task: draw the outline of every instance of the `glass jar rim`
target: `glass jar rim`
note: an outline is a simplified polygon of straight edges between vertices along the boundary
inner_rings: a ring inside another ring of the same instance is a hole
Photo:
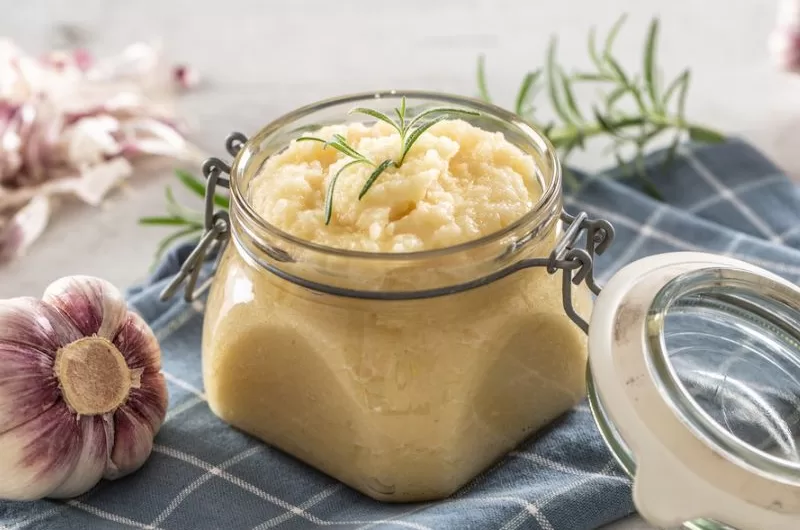
[[[497,106],[474,98],[433,91],[407,90],[386,90],[381,91],[357,93],[330,98],[306,105],[273,120],[245,142],[231,164],[230,179],[231,209],[244,216],[251,225],[293,245],[325,255],[364,260],[406,261],[411,262],[446,256],[474,249],[495,242],[527,225],[560,198],[562,183],[562,169],[554,147],[544,134],[514,114]],[[245,196],[243,185],[245,170],[249,163],[254,147],[274,134],[283,127],[315,112],[339,105],[377,99],[401,97],[422,99],[464,106],[497,118],[515,127],[540,150],[552,168],[552,176],[538,201],[521,217],[501,230],[455,245],[441,248],[409,252],[372,252],[352,250],[323,245],[298,237],[270,223],[256,212]]]

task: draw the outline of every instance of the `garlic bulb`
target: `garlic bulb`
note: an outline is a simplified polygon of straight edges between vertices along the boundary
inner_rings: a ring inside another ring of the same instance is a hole
[[[46,289],[42,300],[26,297],[0,301],[0,499],[28,500],[46,497],[62,498],[76,496],[92,488],[101,478],[114,479],[135,471],[145,462],[151,451],[154,437],[164,419],[167,405],[166,383],[160,369],[160,348],[151,330],[137,314],[129,311],[119,290],[106,281],[89,277],[67,277],[53,283]]]

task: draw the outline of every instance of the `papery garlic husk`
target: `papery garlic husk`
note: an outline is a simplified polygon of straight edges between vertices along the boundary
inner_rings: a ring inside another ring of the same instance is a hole
[[[148,325],[136,314],[129,310],[119,290],[106,281],[92,277],[74,276],[57,280],[47,288],[42,299],[24,297],[0,301],[0,499],[31,500],[45,497],[62,498],[77,496],[89,490],[103,478],[116,479],[142,467],[152,450],[153,439],[165,418],[168,391],[161,371],[160,347]]]

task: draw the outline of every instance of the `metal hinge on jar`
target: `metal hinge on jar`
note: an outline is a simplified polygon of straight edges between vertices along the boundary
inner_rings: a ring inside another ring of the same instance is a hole
[[[614,240],[614,229],[609,221],[602,219],[590,219],[586,212],[580,212],[574,216],[562,210],[561,219],[567,226],[545,264],[549,273],[554,274],[557,270],[562,269],[562,299],[565,312],[573,322],[577,325],[586,333],[589,327],[589,323],[577,313],[572,303],[572,286],[585,282],[588,288],[596,295],[600,294],[601,288],[596,282],[594,275],[594,261],[595,255],[602,254]],[[586,235],[584,248],[576,247],[582,235]]]
[[[206,180],[204,202],[204,232],[196,246],[182,265],[175,277],[161,293],[160,298],[164,300],[171,299],[185,280],[184,299],[190,302],[200,297],[210,288],[213,277],[230,235],[230,220],[228,211],[221,209],[215,210],[215,194],[218,186],[229,189],[231,167],[217,157],[206,159],[202,166],[202,172]],[[225,145],[228,153],[235,157],[247,141],[247,136],[238,132],[233,132],[226,139]],[[200,272],[207,257],[216,253],[216,261],[209,275],[200,286],[196,287]]]
[[[363,292],[314,283],[284,274],[280,276],[307,288],[333,295],[376,300],[400,300],[429,298],[457,293],[485,285],[526,268],[545,266],[550,275],[562,270],[562,294],[564,311],[584,332],[588,332],[588,324],[576,311],[572,303],[572,286],[584,282],[593,293],[599,294],[601,289],[596,283],[593,273],[594,257],[607,249],[614,237],[614,229],[607,220],[591,220],[585,211],[573,216],[562,209],[561,218],[566,228],[548,257],[522,259],[487,276],[458,285],[419,291],[401,292]],[[174,278],[161,294],[161,299],[165,300],[173,296],[185,281],[184,300],[191,301],[203,295],[210,286],[222,252],[230,237],[230,219],[227,211],[214,209],[214,198],[217,185],[229,189],[230,181],[223,174],[230,176],[231,167],[217,158],[209,158],[203,165],[202,171],[206,179],[205,202],[205,232]],[[236,156],[247,140],[245,135],[236,132],[229,135],[226,140],[226,150],[232,156]],[[199,275],[206,258],[217,252],[217,261],[213,266],[207,279],[197,288]],[[583,246],[578,246],[583,236],[585,242]]]

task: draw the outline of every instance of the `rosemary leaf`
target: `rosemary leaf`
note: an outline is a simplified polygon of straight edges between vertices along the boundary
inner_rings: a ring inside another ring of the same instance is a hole
[[[550,42],[548,49],[546,66],[547,70],[547,80],[548,92],[551,104],[558,117],[568,124],[574,124],[571,117],[564,107],[559,94],[559,90],[561,85],[560,80],[561,72],[556,66],[555,59],[557,44],[557,39],[554,37]]]
[[[565,176],[568,171],[566,167],[563,167],[563,163],[565,163],[569,156],[574,150],[575,148],[580,147],[583,141],[581,135],[576,135],[569,139],[563,147],[561,154],[562,168],[562,172]]]
[[[583,121],[583,116],[576,102],[573,90],[569,79],[563,70],[559,69],[564,97],[568,108],[579,121]]]
[[[367,115],[372,117],[378,120],[386,123],[393,127],[399,134],[403,134],[403,129],[402,125],[399,125],[386,115],[382,112],[367,108],[359,107],[353,109],[349,111],[349,115],[350,114],[358,113]],[[402,124],[404,113],[403,111],[403,115],[398,114]]]
[[[667,89],[662,97],[662,107],[667,108],[671,99],[673,95],[678,89],[680,87],[688,83],[690,75],[690,71],[686,69],[677,77],[671,82]]]
[[[186,219],[182,217],[168,216],[153,216],[151,217],[143,217],[138,220],[139,224],[146,225],[173,225],[171,226],[180,225],[185,225],[190,223]]]
[[[613,126],[609,124],[597,108],[593,106],[593,113],[594,117],[601,129],[611,134],[615,134],[615,130]]]
[[[622,85],[630,90],[631,84],[625,72],[621,66],[614,58],[609,56],[606,59],[608,63],[615,75],[617,79]]]
[[[452,108],[438,107],[425,110],[416,116],[408,123],[407,130],[411,130],[420,123],[423,119],[431,117],[435,115],[445,115],[445,119],[455,115],[472,116],[479,116],[478,112],[467,110],[466,109]]]
[[[571,81],[594,82],[613,82],[614,79],[604,74],[593,73],[587,72],[575,72],[571,77]]]
[[[655,55],[659,26],[658,20],[653,18],[648,31],[644,57],[644,72],[645,86],[651,101],[656,111],[660,110],[661,101],[658,97],[657,82],[657,68],[655,64]]]
[[[623,87],[631,94],[636,102],[638,108],[641,113],[646,114],[648,110],[644,103],[644,99],[637,88],[636,83],[631,81],[619,63],[612,56],[607,56],[606,60]]]
[[[370,160],[350,146],[345,138],[339,134],[334,134],[332,140],[327,141],[318,137],[304,136],[296,139],[296,141],[315,141],[323,144],[323,149],[329,146],[344,154],[360,161],[375,166]]]
[[[609,177],[617,179],[632,179],[639,180],[643,187],[651,190],[645,192],[652,196],[653,193],[658,194],[658,191],[657,191],[647,175],[640,175],[637,163],[638,152],[633,160],[628,161],[624,160],[618,152],[613,154],[617,164],[617,174],[605,174]],[[643,165],[641,170],[644,170]]]
[[[333,207],[333,201],[336,182],[341,174],[348,168],[362,162],[359,160],[353,160],[343,165],[332,177],[326,192],[324,207],[325,225],[327,225],[331,222]]]
[[[725,140],[725,136],[717,132],[701,126],[690,125],[688,128],[688,132],[689,136],[692,141],[707,143],[719,143]]]
[[[607,95],[605,100],[606,108],[610,109],[621,97],[625,95],[628,91],[627,87],[622,86],[614,89]]]
[[[688,70],[681,85],[680,90],[678,97],[678,101],[677,114],[678,118],[681,122],[685,122],[685,108],[688,91],[688,87],[690,82],[690,73]]]
[[[224,209],[228,209],[229,208],[230,200],[227,196],[224,196],[219,194],[215,194],[214,199],[214,201],[215,205],[219,207]]]
[[[440,115],[421,125],[414,129],[408,137],[404,146],[403,146],[400,158],[395,165],[398,167],[402,166],[405,158],[413,145],[425,131],[437,123],[451,117],[447,115]]]
[[[636,154],[635,159],[635,169],[633,176],[641,182],[642,188],[646,193],[656,200],[663,201],[663,197],[655,184],[647,173],[645,164],[643,151],[639,149]]]
[[[485,101],[491,103],[492,101],[488,91],[485,72],[485,56],[481,54],[478,58],[477,69],[477,82],[479,93],[480,98]]]
[[[173,191],[171,186],[167,185],[165,188],[165,197],[168,208],[168,213],[174,216],[180,216],[180,213],[174,213],[169,209],[173,208],[180,211],[182,208],[175,199]]]
[[[643,117],[626,117],[614,120],[610,120],[603,116],[595,106],[593,109],[594,117],[601,129],[613,136],[624,138],[631,141],[633,138],[623,137],[620,131],[626,128],[643,125],[647,123],[646,119]]]
[[[585,149],[585,135],[583,131],[584,130],[578,129],[575,133],[575,144],[576,146],[582,148],[580,149]]]
[[[627,14],[622,14],[617,20],[612,27],[606,39],[605,43],[603,56],[607,59],[610,55],[615,41],[622,27],[627,19]]]
[[[526,113],[524,108],[531,94],[531,89],[536,83],[541,74],[541,69],[532,72],[528,72],[525,76],[516,97],[515,106],[515,113],[522,116]]]
[[[635,126],[641,126],[649,122],[648,121],[647,118],[639,116],[634,116],[630,117],[625,117],[614,121],[612,124],[615,132],[621,129],[627,128]]]
[[[205,184],[190,173],[180,169],[176,169],[175,174],[181,182],[186,187],[199,196],[204,198],[205,192]]]
[[[366,158],[356,151],[353,147],[348,144],[348,140],[342,135],[338,133],[332,134],[332,140],[329,140],[325,145],[329,145],[335,148],[345,154],[354,158]]]
[[[321,138],[310,136],[300,136],[295,139],[296,142],[300,142],[311,141],[321,143],[323,144],[323,148],[327,146],[328,142],[328,141]]]
[[[665,171],[675,160],[682,135],[680,133],[676,133],[668,149],[666,150],[664,158],[661,165],[661,170]]]
[[[358,199],[361,200],[369,190],[378,178],[389,166],[395,164],[391,159],[386,160],[376,167],[372,174],[370,175],[362,188],[358,196]]]
[[[668,130],[667,126],[663,125],[655,125],[649,131],[644,133],[636,142],[642,147],[643,147],[657,137]],[[642,125],[644,126],[649,125],[644,123]]]
[[[396,116],[397,114],[399,121],[399,130],[401,137],[401,141],[404,139],[406,130],[405,116],[406,114],[406,99],[404,95],[401,99],[400,109],[395,109]]]

